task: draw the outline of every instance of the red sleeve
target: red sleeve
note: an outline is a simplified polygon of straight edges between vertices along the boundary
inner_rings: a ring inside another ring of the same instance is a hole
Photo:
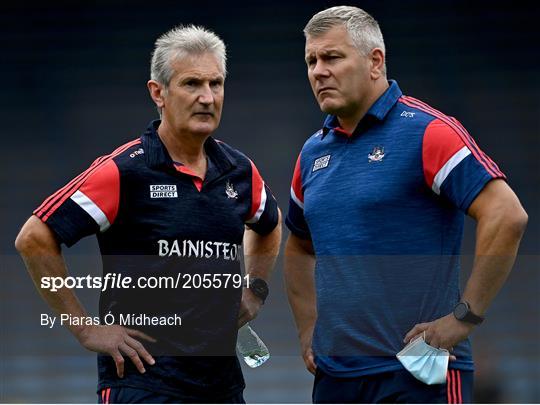
[[[70,246],[82,237],[93,233],[106,231],[114,222],[118,212],[120,192],[120,175],[116,163],[115,163],[110,156],[97,159],[89,168],[48,198],[34,211],[35,215],[50,226],[64,243]]]
[[[111,225],[114,221],[118,212],[119,201],[120,181],[119,170],[113,160],[110,160],[102,165],[70,198],[87,212],[96,222],[99,225],[102,232]]]
[[[493,178],[504,178],[504,176],[497,166],[477,145],[468,133],[457,120],[450,118],[446,121],[437,118],[431,122],[427,127],[424,134],[422,152],[424,176],[426,183],[435,193],[440,194],[441,187],[445,181],[452,173],[459,164],[470,156],[476,160],[481,167]]]
[[[301,153],[297,159],[291,183],[291,189],[289,201],[289,209],[285,221],[286,224],[293,234],[303,239],[311,239],[309,228],[304,215],[304,193],[301,174]]]
[[[254,163],[250,159],[251,169],[251,205],[246,224],[253,230],[262,235],[270,233],[276,226],[278,222],[278,210],[277,203],[269,188],[265,184],[263,179]]]
[[[297,159],[295,167],[291,184],[291,198],[300,208],[304,209],[304,197],[303,193],[301,176],[300,163],[301,155],[299,155]]]
[[[247,223],[252,223],[257,222],[265,208],[266,201],[267,195],[266,197],[265,185],[263,180],[259,172],[254,163],[250,160],[252,171],[252,199],[251,208],[248,217]]]

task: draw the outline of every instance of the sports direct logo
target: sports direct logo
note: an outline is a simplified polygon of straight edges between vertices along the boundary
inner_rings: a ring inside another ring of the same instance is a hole
[[[150,197],[153,198],[176,198],[178,197],[176,185],[150,185]]]
[[[329,160],[330,162],[331,155],[328,155],[317,158],[314,162],[314,166],[313,164],[312,172],[325,168],[329,165]]]

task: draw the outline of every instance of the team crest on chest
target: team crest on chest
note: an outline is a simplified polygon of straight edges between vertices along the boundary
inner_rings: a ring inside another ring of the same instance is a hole
[[[325,168],[329,165],[329,160],[330,162],[331,155],[327,155],[325,156],[320,157],[316,159],[315,160],[313,166],[312,172]]]
[[[225,189],[226,194],[229,199],[237,199],[238,197],[238,193],[234,188],[232,184],[228,181],[227,181]]]
[[[370,163],[373,162],[381,162],[385,156],[385,154],[384,147],[380,146],[376,146],[371,153],[368,154],[368,160]]]

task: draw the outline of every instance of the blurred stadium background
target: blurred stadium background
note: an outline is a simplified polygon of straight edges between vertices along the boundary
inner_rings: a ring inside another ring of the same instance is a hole
[[[287,209],[290,180],[296,157],[305,139],[320,127],[323,117],[311,93],[304,66],[302,27],[317,10],[344,3],[331,1],[151,2],[137,0],[128,2],[110,1],[79,2],[61,1],[1,2],[0,11],[1,76],[3,80],[0,114],[2,123],[1,220],[0,402],[95,402],[96,356],[83,351],[65,329],[41,329],[38,314],[47,312],[14,250],[13,241],[20,226],[41,200],[88,166],[98,156],[139,135],[156,113],[145,86],[149,73],[149,56],[157,35],[180,23],[197,23],[215,30],[226,41],[229,57],[224,114],[217,136],[252,157],[283,208]],[[536,3],[480,1],[372,1],[353,2],[374,15],[381,25],[386,40],[389,78],[396,78],[404,91],[458,118],[507,175],[531,218],[515,269],[488,313],[488,321],[472,335],[477,365],[476,398],[478,402],[540,402],[540,278],[539,274],[540,152],[540,37],[539,32],[540,9]],[[299,356],[295,329],[282,286],[282,269],[278,267],[271,282],[272,293],[263,311],[253,324],[274,355],[261,369],[246,370],[247,389],[245,395],[247,402],[310,402],[312,381]],[[99,266],[96,241],[88,237],[66,253],[73,274],[97,273]],[[468,220],[464,249],[465,277],[473,254],[474,228]],[[97,293],[82,291],[83,300],[95,314]]]

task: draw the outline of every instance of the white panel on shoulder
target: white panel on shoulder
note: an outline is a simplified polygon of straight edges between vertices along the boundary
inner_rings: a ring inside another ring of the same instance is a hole
[[[472,153],[467,146],[464,146],[454,154],[443,166],[436,174],[432,185],[432,189],[436,194],[440,195],[440,188],[445,180],[454,168],[464,159]]]
[[[248,223],[257,223],[261,216],[264,211],[267,198],[264,182],[262,186],[261,197],[261,202],[260,202],[258,210],[256,212],[253,217],[246,221]]]
[[[111,226],[105,214],[90,198],[80,191],[76,191],[70,198],[92,217],[97,224],[100,228],[100,233],[105,231]]]
[[[304,204],[296,195],[294,190],[292,186],[291,187],[291,197],[294,202],[303,210],[304,210]]]

